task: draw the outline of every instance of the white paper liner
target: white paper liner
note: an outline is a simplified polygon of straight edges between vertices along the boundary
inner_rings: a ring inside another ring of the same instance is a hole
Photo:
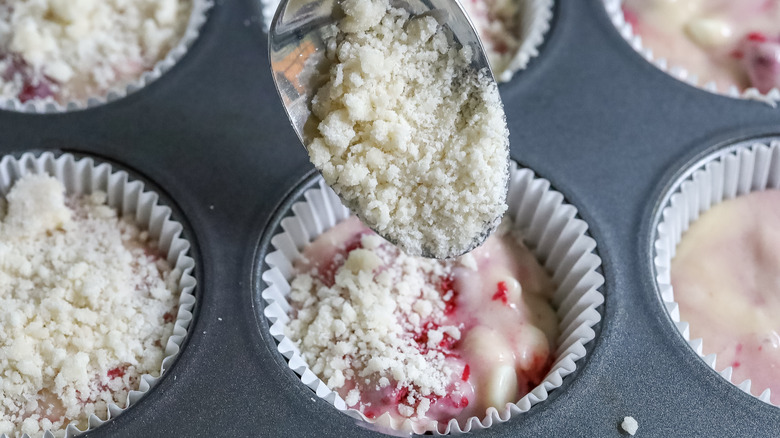
[[[641,36],[634,33],[631,24],[626,21],[621,7],[624,0],[603,0],[604,5],[611,20],[623,38],[639,53],[652,64],[673,77],[686,83],[713,93],[735,98],[760,101],[775,107],[780,100],[780,90],[775,88],[766,93],[761,93],[755,88],[749,88],[741,92],[735,84],[725,89],[719,89],[714,80],[701,85],[697,76],[688,72],[683,66],[669,64],[665,58],[655,58],[651,49],[643,46]]]
[[[545,36],[550,27],[550,23],[553,13],[554,0],[518,0],[521,5],[521,27],[520,38],[522,42],[520,47],[514,57],[503,71],[499,72],[494,72],[497,82],[508,82],[517,71],[525,69],[532,58],[538,56],[540,47],[544,41]]]
[[[673,186],[669,193],[672,193],[662,210],[654,241],[655,254],[654,263],[657,284],[664,305],[678,330],[693,349],[706,363],[724,378],[744,391],[770,404],[770,390],[766,388],[753,388],[761,393],[757,395],[751,391],[751,381],[736,382],[732,380],[732,366],[719,370],[716,364],[717,354],[703,355],[703,339],[690,339],[689,324],[680,319],[679,307],[674,298],[674,293],[671,283],[671,262],[675,255],[676,248],[686,230],[703,213],[720,202],[756,191],[780,188],[780,142],[773,141],[770,145],[759,143],[748,146],[720,151],[704,159],[686,173],[686,177]]]
[[[4,197],[16,181],[24,175],[46,173],[56,178],[64,184],[67,194],[89,194],[95,191],[106,191],[108,205],[118,210],[121,215],[131,215],[138,226],[149,231],[150,237],[157,240],[161,253],[165,254],[169,264],[180,276],[178,283],[179,303],[173,332],[166,344],[159,377],[154,377],[148,374],[141,375],[138,390],[130,390],[124,408],[113,404],[108,405],[107,419],[102,419],[93,414],[88,417],[88,430],[95,428],[121,413],[135,403],[156,384],[178,355],[193,317],[192,312],[196,300],[194,294],[196,281],[192,274],[195,266],[194,260],[187,255],[191,244],[181,236],[184,227],[178,222],[171,220],[172,209],[158,203],[159,197],[156,193],[146,190],[142,181],[130,180],[127,171],[115,171],[106,163],[96,163],[90,158],[76,159],[71,153],[58,156],[48,152],[37,156],[32,153],[24,153],[21,157],[5,156],[0,161],[0,196]],[[73,437],[83,432],[73,425],[68,425],[65,431],[65,438]],[[43,436],[47,438],[54,438],[54,434],[47,430]],[[8,438],[6,434],[0,434],[0,438]],[[21,438],[30,438],[25,433]]]
[[[605,279],[597,272],[602,260],[592,252],[597,244],[586,234],[587,224],[576,217],[577,209],[565,203],[561,194],[551,189],[549,181],[538,178],[529,169],[519,169],[512,161],[507,202],[509,207],[508,212],[516,227],[522,230],[527,244],[550,273],[558,288],[553,297],[559,320],[560,335],[557,341],[554,364],[542,383],[514,404],[508,404],[501,411],[490,407],[485,418],[470,417],[462,429],[455,419],[446,424],[439,424],[437,434],[462,433],[491,427],[495,423],[502,423],[547,399],[550,391],[561,386],[564,377],[575,371],[577,360],[586,355],[585,345],[595,337],[593,326],[602,319],[596,308],[603,303],[604,297],[598,289]],[[282,219],[281,226],[285,231],[272,237],[271,243],[275,249],[264,259],[270,268],[262,272],[262,279],[267,286],[261,294],[266,304],[264,313],[271,323],[270,333],[278,342],[278,350],[288,361],[288,366],[300,376],[302,382],[317,394],[343,412],[357,419],[390,427],[395,430],[412,430],[416,433],[424,433],[425,429],[413,426],[410,422],[390,422],[387,413],[376,420],[369,420],[356,410],[347,408],[344,400],[313,373],[301,357],[299,350],[290,339],[284,336],[284,326],[290,319],[288,315],[291,307],[287,300],[293,271],[293,263],[301,254],[303,248],[318,236],[352,214],[340,202],[336,194],[319,179],[319,188],[308,189],[304,194],[305,201],[295,203],[292,208],[293,215]]]
[[[144,71],[140,77],[128,83],[116,85],[108,90],[104,94],[90,97],[85,100],[69,101],[64,105],[51,99],[34,99],[23,103],[16,97],[10,98],[0,97],[0,109],[29,113],[46,114],[80,110],[99,106],[122,98],[137,91],[156,80],[173,67],[186,53],[199,34],[201,26],[206,22],[208,10],[213,6],[213,0],[192,0],[192,8],[187,26],[179,42],[167,53],[165,57],[156,63],[151,70]]]
[[[521,16],[520,25],[520,38],[522,42],[514,57],[502,71],[494,71],[494,76],[498,82],[508,82],[518,70],[525,69],[532,58],[538,56],[540,47],[549,28],[553,13],[554,0],[512,0],[519,3]],[[263,19],[262,27],[264,31],[268,32],[270,25],[281,0],[260,0]]]

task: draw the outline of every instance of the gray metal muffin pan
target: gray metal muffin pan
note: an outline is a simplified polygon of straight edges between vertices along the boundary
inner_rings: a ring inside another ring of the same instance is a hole
[[[500,89],[507,115],[513,158],[548,180],[576,206],[597,243],[605,277],[603,319],[587,356],[549,399],[511,421],[473,434],[488,437],[545,436],[619,437],[622,418],[630,414],[639,421],[638,437],[711,437],[780,436],[780,410],[746,394],[717,375],[687,345],[664,310],[654,284],[651,260],[653,218],[666,188],[687,165],[718,144],[780,133],[780,110],[764,104],[711,94],[678,81],[650,65],[619,36],[598,0],[558,0],[551,29],[539,57]],[[174,204],[196,248],[198,286],[196,316],[179,359],[144,399],[114,420],[82,436],[89,437],[185,436],[190,437],[318,437],[381,436],[342,414],[304,387],[277,352],[262,315],[256,264],[264,237],[275,228],[270,219],[312,168],[285,115],[272,84],[258,3],[251,0],[218,0],[199,37],[185,57],[158,81],[119,101],[85,111],[45,116],[0,111],[1,153],[6,154],[32,150],[60,150],[95,156],[119,164],[154,184]]]

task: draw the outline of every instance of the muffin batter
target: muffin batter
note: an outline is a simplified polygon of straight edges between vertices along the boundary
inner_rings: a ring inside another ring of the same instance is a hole
[[[625,0],[623,6],[626,20],[632,24],[635,33],[641,36],[643,46],[651,49],[655,58],[665,58],[670,66],[683,66],[689,73],[697,76],[701,85],[714,81],[722,91],[732,86],[742,89],[753,87],[764,93],[780,86],[780,0]]]
[[[709,210],[693,223],[678,245],[671,272],[675,300],[679,303],[681,320],[689,322],[691,339],[702,338],[704,354],[716,353],[718,369],[733,367],[733,381],[738,383],[751,378],[753,392],[758,393],[771,388],[771,402],[780,405],[780,285],[780,191],[768,190],[753,193],[720,203]]]
[[[192,6],[191,0],[0,0],[0,97],[17,98],[22,102],[33,100],[48,100],[65,104],[70,101],[85,101],[90,97],[100,97],[115,87],[121,87],[138,78],[166,56],[184,34]]]

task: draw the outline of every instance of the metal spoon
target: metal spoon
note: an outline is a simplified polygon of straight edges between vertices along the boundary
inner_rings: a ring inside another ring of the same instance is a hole
[[[333,34],[333,27],[340,19],[336,7],[338,0],[281,0],[269,29],[269,56],[273,78],[279,95],[291,123],[301,142],[305,145],[304,128],[311,115],[311,100],[322,83],[321,66],[325,57],[326,37]],[[423,14],[433,16],[438,22],[451,31],[454,41],[464,47],[469,46],[472,50],[471,68],[475,71],[486,69],[490,74],[490,80],[495,81],[481,42],[473,24],[458,0],[391,0],[391,6],[409,11],[413,16]],[[482,244],[497,224],[485,224],[484,230],[465,253]],[[342,198],[342,202],[361,218],[361,212]],[[452,258],[461,254],[457,253],[447,255]],[[429,253],[422,256],[433,257]]]

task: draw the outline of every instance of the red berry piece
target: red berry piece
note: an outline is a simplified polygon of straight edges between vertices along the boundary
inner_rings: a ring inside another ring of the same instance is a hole
[[[423,352],[428,352],[428,343],[429,339],[428,334],[430,330],[434,330],[439,328],[439,325],[431,321],[430,321],[421,328],[420,332],[414,334],[413,338],[418,345],[418,348]]]
[[[449,316],[453,314],[456,310],[456,306],[453,298],[445,304],[445,308],[444,311],[445,315]]]
[[[494,46],[493,49],[499,54],[505,54],[509,52],[509,46],[503,41],[496,41]]]
[[[344,255],[346,255],[353,251],[353,250],[362,248],[362,236],[367,233],[360,233],[355,236],[345,243]]]
[[[408,396],[409,392],[409,388],[405,386],[393,391],[390,396],[391,400],[394,404],[398,404],[403,403]]]
[[[468,380],[470,376],[470,368],[468,364],[465,365],[461,378],[462,381],[468,381]]]
[[[509,299],[508,296],[508,288],[505,282],[501,281],[501,282],[497,283],[497,292],[493,295],[492,300],[497,301],[501,301],[504,305],[508,304]]]
[[[329,261],[320,265],[317,270],[317,276],[325,286],[332,287],[335,283],[335,276],[337,271],[344,263],[348,257],[349,253],[357,249],[362,249],[362,236],[367,232],[362,232],[355,235],[345,242],[343,249],[337,251]]]
[[[439,284],[439,290],[442,295],[446,295],[449,292],[454,292],[454,281],[451,276],[441,277]]]
[[[454,279],[450,276],[441,277],[439,284],[439,289],[440,293],[445,300],[445,305],[444,314],[448,316],[452,315],[455,311],[457,306],[456,304],[456,300],[458,293],[455,288]]]
[[[458,341],[447,333],[443,334],[443,339],[439,342],[438,346],[440,349],[447,350],[451,350]]]
[[[639,19],[638,21],[638,16],[631,10],[623,6],[622,9],[625,21],[631,25],[634,29],[636,29]]]
[[[14,55],[10,55],[10,64],[3,74],[3,79],[7,81],[12,81],[20,79],[23,83],[22,89],[17,97],[22,103],[35,99],[46,99],[55,95],[56,82],[49,78],[34,71],[21,57]],[[9,59],[8,55],[4,57],[0,57],[0,59]]]
[[[414,334],[413,338],[419,345],[422,350],[427,350],[428,336],[427,330],[422,331],[422,332]]]
[[[761,41],[754,39],[749,35],[743,42],[741,49],[744,55],[741,61],[753,87],[757,88],[760,92],[765,93],[776,87],[780,86],[780,43],[769,41]]]
[[[108,369],[107,375],[109,379],[120,378],[124,376],[125,372],[124,368],[118,367],[117,367],[109,370]]]

